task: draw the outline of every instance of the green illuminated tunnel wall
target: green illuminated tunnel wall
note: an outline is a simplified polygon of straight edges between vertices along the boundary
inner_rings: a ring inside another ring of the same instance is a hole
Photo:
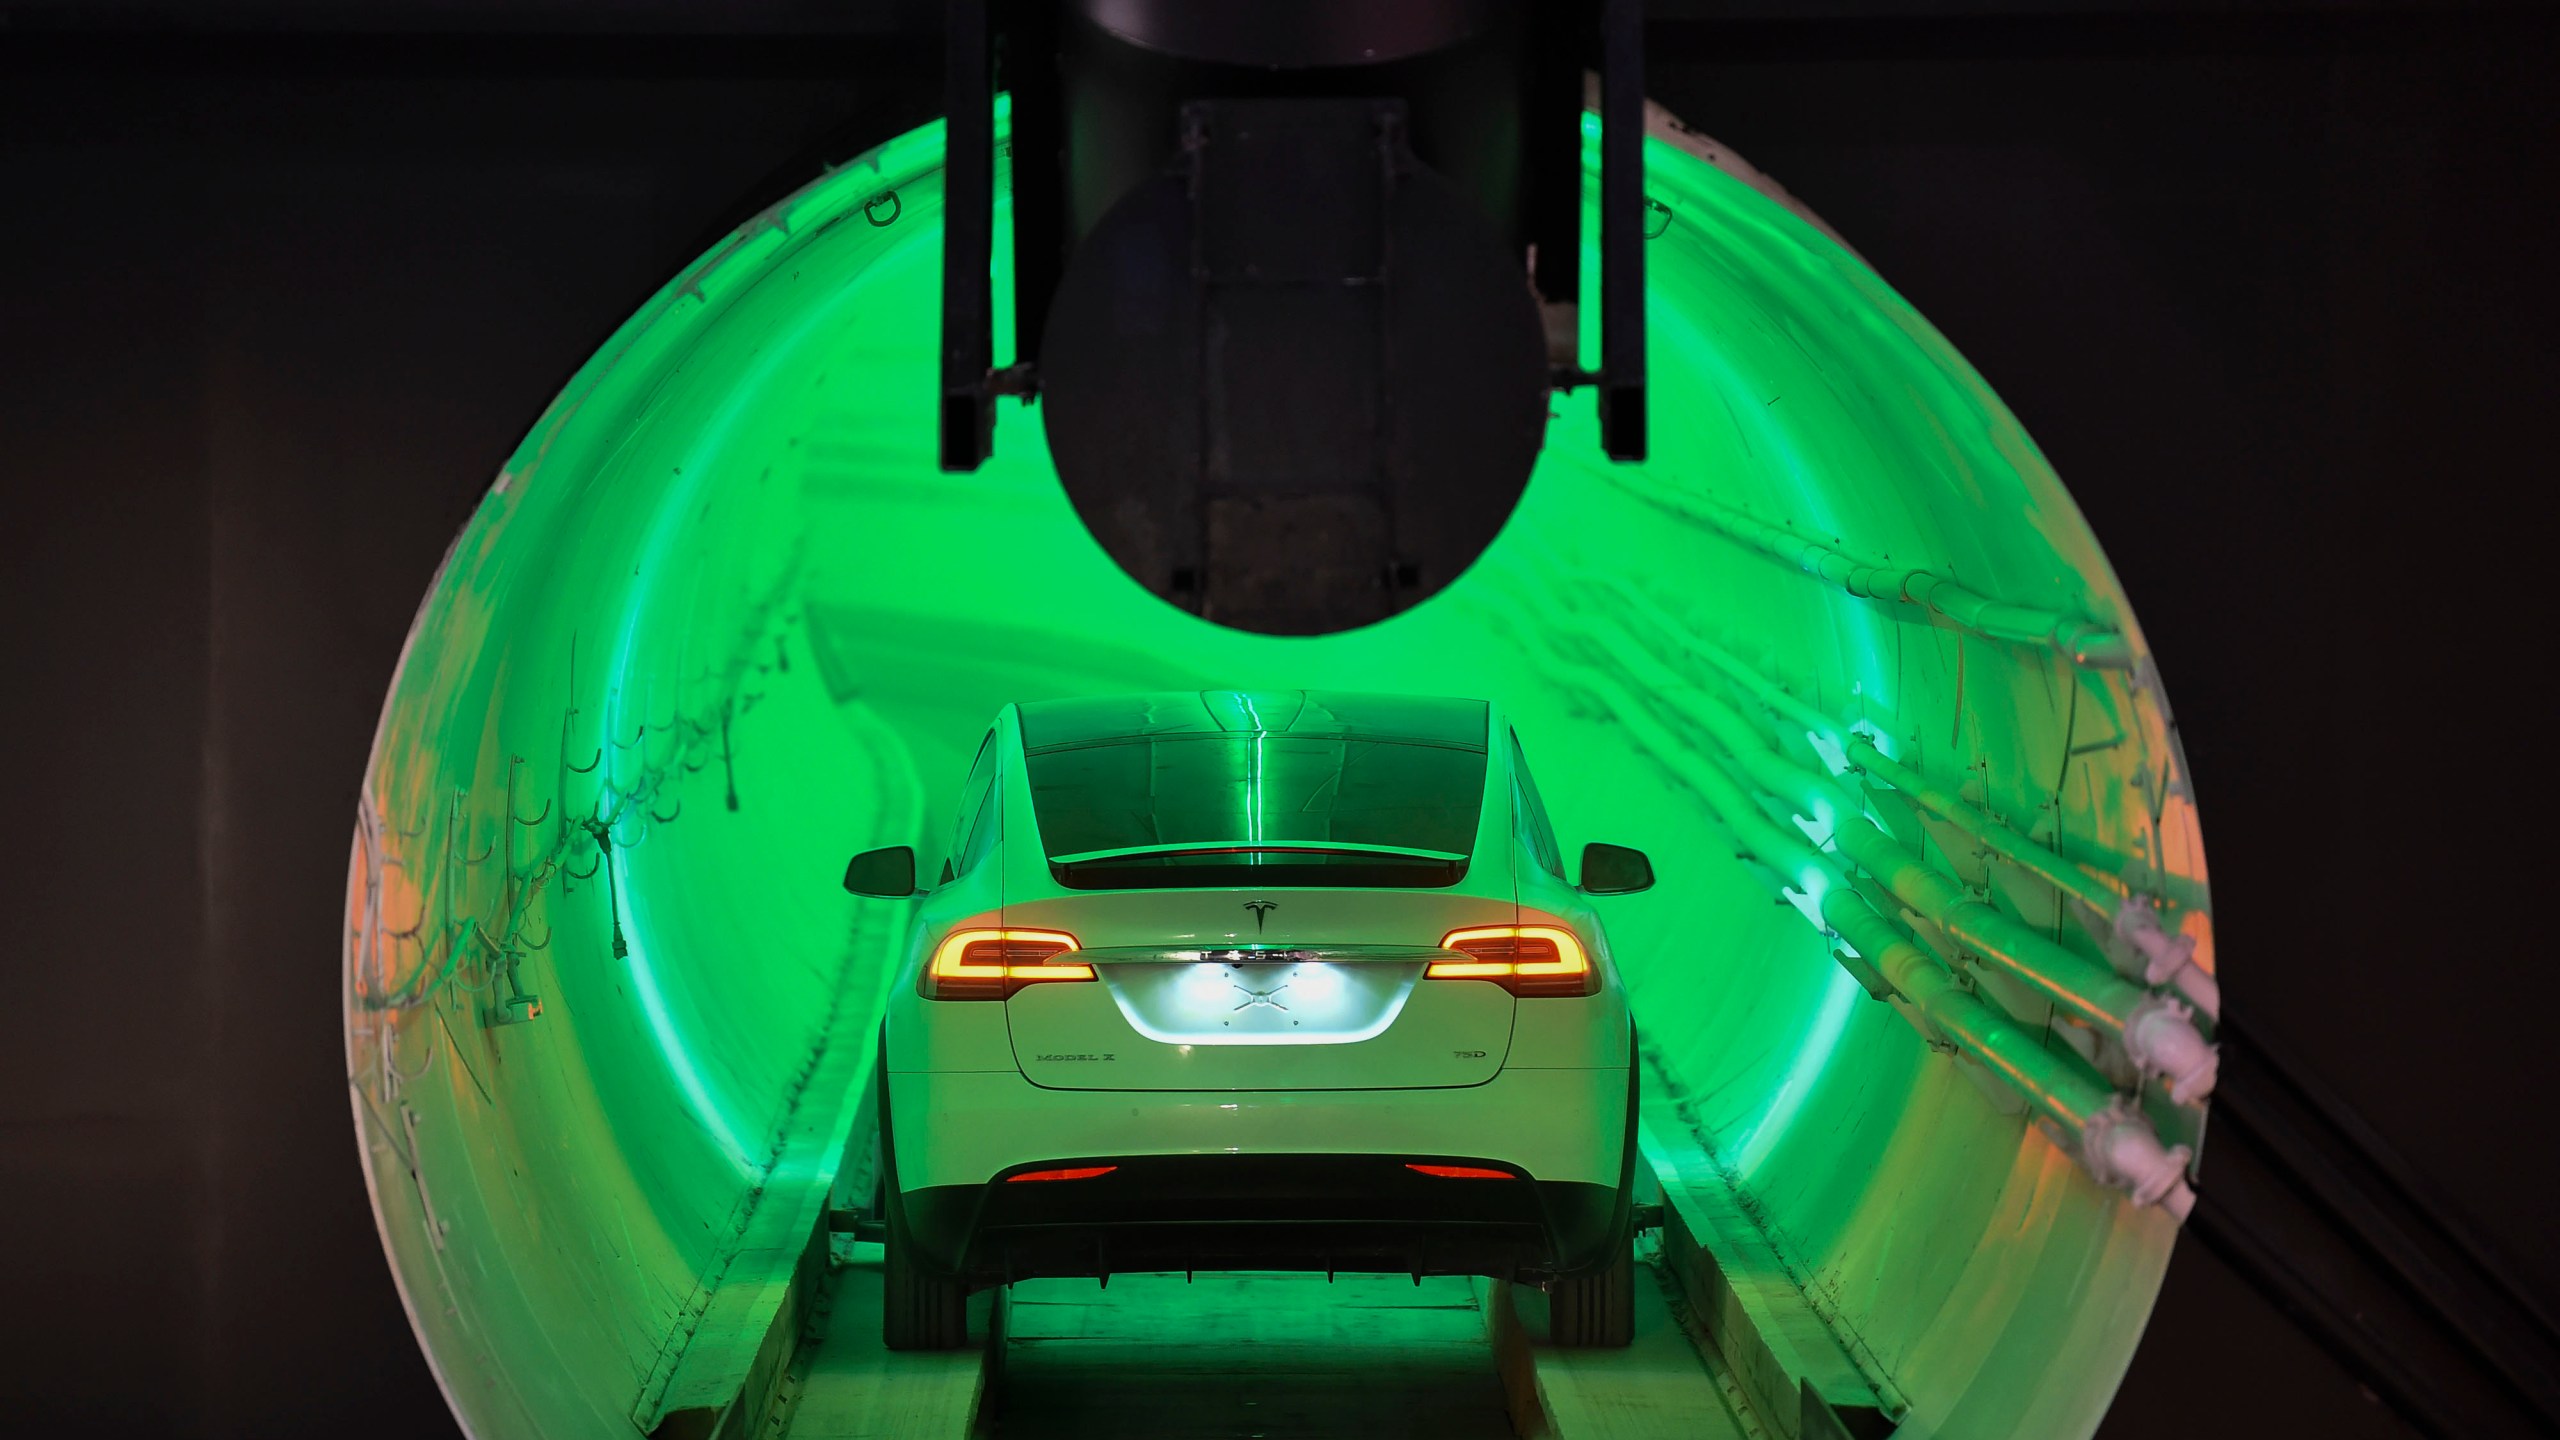
[[[458,539],[419,616],[379,728],[351,869],[347,990],[352,1095],[381,1229],[420,1338],[456,1410],[478,1437],[644,1433],[702,1381],[723,1298],[773,1271],[758,1224],[822,1188],[853,1114],[902,915],[837,887],[850,851],[912,840],[932,859],[971,747],[1004,701],[1195,685],[1324,686],[1499,695],[1515,711],[1569,846],[1600,838],[1650,849],[1666,882],[1611,912],[1643,1031],[1708,1148],[1797,1266],[1816,1304],[1910,1408],[1905,1435],[2071,1437],[2093,1429],[2140,1335],[2176,1226],[2095,1182],[1970,1064],[1943,1054],[1859,984],[1700,795],[1705,646],[1722,647],[1833,718],[1866,720],[1910,764],[2077,858],[2153,876],[2211,968],[2201,850],[2157,679],[2099,547],[2030,439],[1961,358],[1854,254],[1668,130],[1650,141],[1653,460],[1628,469],[1598,458],[1588,393],[1563,399],[1525,502],[1488,555],[1440,598],[1373,629],[1307,640],[1237,634],[1164,607],[1123,576],[1080,528],[1047,463],[1037,412],[1007,404],[990,466],[942,475],[931,458],[940,197],[938,126],[894,141],[776,206],[667,286],[565,387]],[[2121,634],[2131,664],[2080,666],[2052,645],[1986,637],[1922,606],[1865,597],[1743,541],[1753,525]],[[2088,955],[2099,944],[2051,894],[1967,873],[2022,918]],[[1931,832],[1959,873],[1980,857]]]

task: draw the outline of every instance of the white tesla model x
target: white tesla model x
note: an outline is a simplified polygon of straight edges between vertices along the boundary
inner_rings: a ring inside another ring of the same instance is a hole
[[[922,897],[884,1025],[881,1111],[889,1346],[932,1349],[964,1343],[967,1295],[1021,1278],[1198,1269],[1474,1273],[1545,1285],[1559,1343],[1626,1344],[1632,1323],[1630,1197],[1636,1082],[1630,1015],[1591,896],[1646,889],[1654,877],[1640,851],[1592,844],[1573,885],[1518,742],[1499,708],[1482,700],[1326,692],[1205,690],[1009,705],[994,721],[964,789],[943,872]],[[855,857],[844,883],[858,895],[917,895],[914,851],[896,846]]]

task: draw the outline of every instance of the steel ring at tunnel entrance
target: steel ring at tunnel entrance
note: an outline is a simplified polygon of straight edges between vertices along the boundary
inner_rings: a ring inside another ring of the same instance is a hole
[[[873,1057],[910,917],[841,888],[847,854],[906,844],[933,876],[985,722],[1006,704],[1136,692],[1263,688],[1480,696],[1500,701],[1531,753],[1564,850],[1605,839],[1646,851],[1663,882],[1613,903],[1607,934],[1640,1033],[1642,1278],[1636,1345],[1665,1358],[1754,1420],[1801,1428],[1806,1393],[1843,1423],[1914,1436],[2088,1435],[2103,1412],[2160,1283],[2212,1035],[2210,902],[2188,779],[2138,625],[2062,486],[1981,379],[1853,253],[1695,139],[1661,126],[1645,147],[1646,189],[1680,219],[1650,245],[1652,450],[1641,466],[1605,460],[1588,390],[1563,397],[1514,519],[1445,591],[1373,626],[1285,638],[1207,624],[1136,585],[1089,535],[1053,473],[1035,410],[998,406],[995,458],[970,476],[941,474],[915,377],[932,366],[942,190],[936,129],[901,138],[780,204],[671,282],[577,375],[502,472],[427,598],[383,714],[350,869],[347,992],[351,1097],[383,1239],[421,1342],[464,1425],[477,1437],[665,1434],[800,1399],[796,1421],[848,1425],[892,1397],[979,1396],[980,1355],[892,1357],[872,1344]],[[1325,1328],[1370,1291],[1180,1276],[979,1301],[1008,1334],[1005,1424],[1145,1393],[1181,1394],[1182,1346],[1108,1358],[1064,1338],[1119,1328],[1264,1336],[1365,1385]],[[1585,1414],[1544,1345],[1535,1292],[1405,1280],[1370,1328],[1416,1378],[1394,1405],[1505,1403],[1504,1376],[1540,1378],[1561,1434]],[[855,218],[891,188],[904,213],[885,228]],[[1683,1315],[1743,1315],[1698,1346]],[[1235,1395],[1300,1406],[1279,1380]],[[824,1306],[829,1338],[794,1352]]]

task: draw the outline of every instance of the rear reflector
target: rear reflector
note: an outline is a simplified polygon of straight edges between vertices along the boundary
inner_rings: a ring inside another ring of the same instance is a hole
[[[1056,981],[1090,981],[1096,978],[1091,965],[1061,959],[1079,949],[1076,937],[1063,931],[973,928],[954,931],[938,945],[920,980],[919,991],[925,998],[943,1000],[1002,1000],[1029,984]]]
[[[1518,997],[1586,996],[1598,993],[1600,977],[1577,935],[1562,926],[1492,926],[1454,930],[1442,939],[1441,947],[1470,957],[1466,960],[1434,961],[1426,969],[1427,978],[1491,980]]]
[[[1520,1178],[1510,1172],[1480,1167],[1408,1163],[1405,1168],[1431,1177],[1457,1179],[1493,1179],[1506,1180]]]
[[[1115,1171],[1118,1166],[1104,1166],[1064,1168],[1020,1173],[1007,1177],[1007,1183],[1074,1180],[1095,1178]]]

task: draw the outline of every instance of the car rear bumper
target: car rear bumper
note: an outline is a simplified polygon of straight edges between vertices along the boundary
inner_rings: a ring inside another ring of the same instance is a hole
[[[1092,1178],[929,1187],[900,1193],[911,1243],[927,1267],[984,1285],[1028,1278],[1178,1270],[1307,1270],[1489,1275],[1533,1280],[1596,1268],[1625,1240],[1618,1186],[1511,1178],[1441,1178],[1415,1172],[1399,1158],[1370,1155],[1072,1157],[1071,1163],[1110,1170]],[[1478,1157],[1433,1156],[1429,1160],[1501,1169]]]
[[[1048,1275],[1183,1269],[1357,1270],[1487,1274],[1534,1279],[1604,1264],[1624,1235],[1633,1107],[1628,1069],[1506,1070],[1484,1085],[1450,1089],[1159,1093],[1045,1090],[1010,1072],[909,1072],[886,1075],[890,1147],[909,1232],[927,1266],[981,1283]],[[1025,1170],[1114,1165],[1114,1173],[1089,1180],[1014,1182],[1002,1178]],[[1506,1171],[1516,1179],[1443,1179],[1406,1169],[1409,1162],[1469,1165]]]

